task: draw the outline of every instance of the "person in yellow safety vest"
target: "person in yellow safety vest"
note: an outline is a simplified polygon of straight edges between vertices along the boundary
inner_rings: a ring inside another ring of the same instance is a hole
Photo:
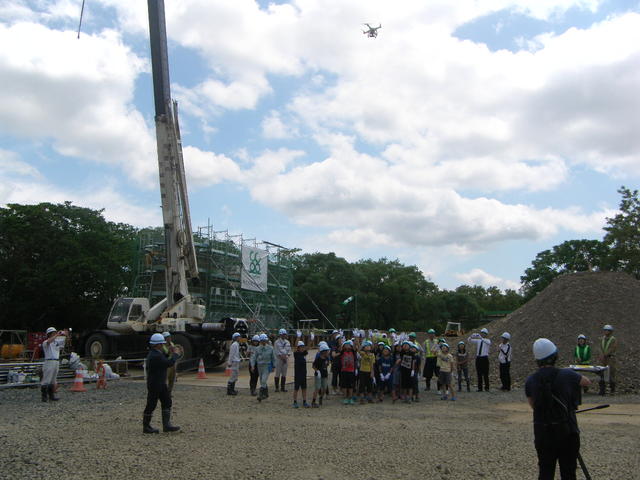
[[[436,371],[437,365],[437,356],[440,349],[438,339],[436,339],[436,332],[432,329],[427,330],[427,338],[424,343],[424,350],[425,360],[423,372],[423,376],[425,379],[426,391],[430,390],[430,383],[433,376],[438,376]],[[440,386],[438,383],[438,390],[440,390]]]
[[[609,379],[610,393],[615,394],[615,387],[616,361],[615,357],[617,349],[617,341],[613,334],[613,327],[610,325],[604,325],[603,330],[604,334],[600,342],[601,354],[600,359],[601,365],[609,367]],[[600,383],[600,393],[604,394],[606,389],[604,379],[604,377]]]
[[[581,333],[577,338],[577,345],[574,352],[574,359],[577,365],[591,365],[591,349],[587,342],[587,337]]]

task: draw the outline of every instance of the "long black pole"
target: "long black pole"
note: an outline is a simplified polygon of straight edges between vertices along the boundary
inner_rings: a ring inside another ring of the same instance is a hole
[[[171,107],[171,101],[167,45],[166,24],[165,17],[164,0],[148,0],[148,7],[150,34],[150,41],[155,108],[156,116],[164,115],[168,115]]]

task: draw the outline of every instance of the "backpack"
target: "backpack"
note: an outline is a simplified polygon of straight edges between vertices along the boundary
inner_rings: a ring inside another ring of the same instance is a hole
[[[554,391],[554,385],[560,369],[554,368],[552,374],[547,377],[543,377],[539,382],[539,393],[535,400],[534,407],[540,414],[541,425],[546,433],[559,437],[566,437],[571,433],[570,424],[570,417],[567,405],[558,397]]]

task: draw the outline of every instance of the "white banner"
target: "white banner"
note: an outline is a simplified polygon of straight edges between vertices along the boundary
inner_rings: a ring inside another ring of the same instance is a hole
[[[267,251],[245,246],[242,246],[242,253],[241,289],[263,292],[267,292],[268,264],[268,253]]]

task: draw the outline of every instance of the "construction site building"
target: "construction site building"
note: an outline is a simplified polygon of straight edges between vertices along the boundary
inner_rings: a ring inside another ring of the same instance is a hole
[[[275,244],[254,239],[246,239],[241,235],[230,235],[228,231],[216,231],[210,226],[200,227],[194,237],[200,279],[198,284],[190,284],[189,289],[193,299],[199,299],[206,308],[206,322],[216,322],[223,318],[246,318],[249,322],[250,332],[281,328],[292,328],[291,320],[294,306],[292,289],[293,283],[292,250]],[[134,264],[136,269],[132,291],[132,296],[148,298],[151,305],[163,299],[166,294],[165,287],[164,262],[165,243],[163,229],[143,229],[138,236]],[[258,248],[268,253],[268,287],[266,292],[253,291],[241,289],[242,253],[242,246]]]

